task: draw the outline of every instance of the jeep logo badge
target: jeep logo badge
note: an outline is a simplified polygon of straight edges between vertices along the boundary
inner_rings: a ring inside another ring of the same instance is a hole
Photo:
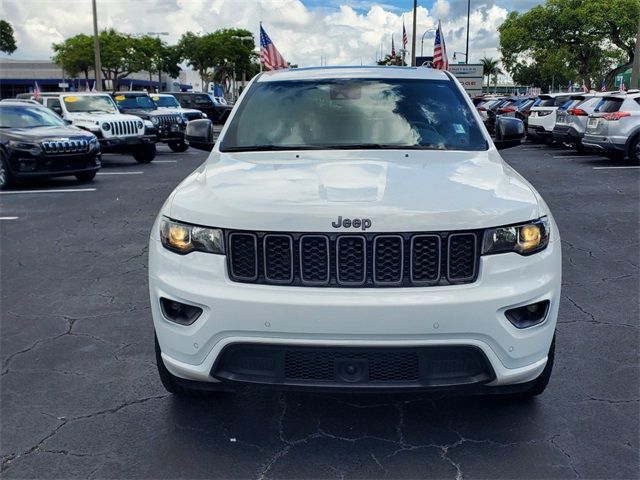
[[[367,218],[359,219],[358,218],[354,219],[342,218],[342,216],[339,216],[337,221],[330,224],[335,228],[345,227],[346,228],[361,228],[363,231],[371,227],[372,223],[370,219]]]

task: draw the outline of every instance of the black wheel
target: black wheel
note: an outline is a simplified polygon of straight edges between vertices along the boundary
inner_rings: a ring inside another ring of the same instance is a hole
[[[640,164],[640,136],[637,136],[631,143],[629,149],[629,161],[632,163],[637,165]]]
[[[208,397],[225,392],[227,390],[222,386],[214,383],[194,382],[178,378],[169,372],[162,359],[160,348],[157,337],[154,333],[155,351],[156,363],[161,383],[168,392],[178,396],[201,397]]]
[[[132,152],[134,158],[137,162],[142,163],[148,163],[152,161],[155,157],[156,153],[156,144],[149,144],[151,145],[146,145]]]
[[[76,179],[81,182],[87,182],[92,181],[95,177],[97,173],[97,172],[93,171],[95,172],[87,172],[79,173],[75,175]]]
[[[553,368],[555,353],[555,334],[554,336],[549,351],[547,363],[543,371],[537,379],[533,382],[523,391],[506,395],[509,397],[524,399],[529,399],[538,395],[542,394],[545,390],[549,382]]]
[[[8,167],[6,157],[4,152],[0,151],[0,190],[5,190],[12,186],[13,180],[11,173]]]
[[[190,146],[183,142],[185,141],[172,141],[167,143],[170,149],[174,152],[178,153],[186,151],[189,147]]]

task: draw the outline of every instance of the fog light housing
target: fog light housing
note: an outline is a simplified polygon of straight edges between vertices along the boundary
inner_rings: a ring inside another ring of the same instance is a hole
[[[20,158],[18,161],[18,170],[22,172],[32,172],[36,170],[36,168],[37,164],[35,159],[29,158]]]
[[[549,299],[539,302],[511,309],[505,311],[506,318],[517,328],[522,329],[531,327],[542,323],[546,318],[550,303]]]
[[[192,325],[199,317],[203,311],[202,309],[196,306],[186,304],[173,300],[162,297],[160,299],[160,303],[163,315],[168,320],[181,325]]]

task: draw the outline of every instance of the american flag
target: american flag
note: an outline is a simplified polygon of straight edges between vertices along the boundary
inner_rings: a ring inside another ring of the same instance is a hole
[[[393,34],[392,37],[391,54],[391,61],[394,62],[395,62],[396,58],[396,53],[394,43]]]
[[[624,78],[622,78],[620,83],[619,90],[620,92],[624,92],[626,89],[624,81]]]
[[[448,60],[444,38],[441,27],[441,23],[439,21],[435,39],[434,48],[434,53],[432,65],[435,69],[447,70],[449,65]]]
[[[37,82],[36,80],[34,83],[33,96],[35,100],[39,100],[41,97],[41,91]]]
[[[605,92],[607,90],[606,88],[606,84],[605,80],[602,80],[601,85],[601,89],[600,87],[601,92]]]
[[[266,70],[273,70],[277,69],[288,68],[288,65],[286,61],[279,52],[263,28],[261,23],[260,25],[260,43],[261,47],[260,58],[261,63]]]
[[[405,51],[408,44],[408,38],[405,27],[404,20],[403,18],[403,31],[402,42],[403,48]]]
[[[582,90],[584,93],[588,93],[589,92],[589,88],[586,85],[584,81],[584,79],[582,85]]]

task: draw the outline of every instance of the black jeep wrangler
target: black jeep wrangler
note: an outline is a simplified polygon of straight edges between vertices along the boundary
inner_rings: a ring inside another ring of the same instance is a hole
[[[144,120],[150,121],[153,125],[147,127],[147,133],[156,135],[158,142],[167,143],[173,152],[182,152],[188,149],[188,145],[184,141],[184,131],[187,121],[183,114],[179,111],[166,109],[158,110],[155,104],[151,98],[147,93],[131,91],[132,92],[116,92],[111,94],[117,105],[120,112],[137,116]]]

